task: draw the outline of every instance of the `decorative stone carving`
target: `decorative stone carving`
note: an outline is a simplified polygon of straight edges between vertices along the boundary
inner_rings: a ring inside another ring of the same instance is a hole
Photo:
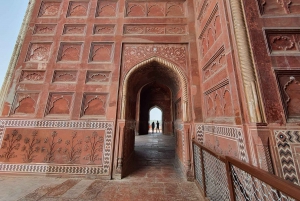
[[[111,72],[103,71],[89,71],[87,72],[86,83],[96,83],[109,82],[111,76]]]
[[[11,111],[11,114],[14,115],[34,115],[36,111],[38,99],[39,97],[39,93],[30,92],[24,93],[26,92],[17,92],[15,98]]]
[[[265,30],[269,49],[272,55],[273,54],[287,54],[300,53],[300,30],[295,30],[287,29],[285,30]]]
[[[283,102],[283,104],[288,121],[299,121],[300,119],[300,110],[299,106],[300,102],[300,72],[296,71],[290,71],[292,72],[286,71],[276,71],[279,85]]]
[[[57,2],[53,1],[53,2],[46,1],[42,1],[42,3],[40,9],[39,16],[42,17],[54,17],[58,16],[59,10],[60,10],[60,6],[61,2]]]
[[[201,50],[202,50],[201,53],[202,57],[206,54],[209,49],[211,48],[222,32],[221,22],[220,19],[218,4],[217,3],[213,10],[204,27],[199,37]]]
[[[69,17],[82,17],[87,16],[88,11],[89,3],[88,1],[70,1],[69,5],[68,16]]]
[[[184,16],[185,14],[184,7],[182,2],[178,2],[174,3],[172,2],[168,2],[166,6],[167,10],[166,8],[166,16]]]
[[[124,25],[124,34],[129,34],[127,35],[134,34],[157,35],[157,34],[161,35],[162,34],[186,34],[186,25],[165,25],[157,24],[155,25]]]
[[[45,73],[45,71],[39,71],[27,70],[23,70],[21,74],[19,82],[24,83],[28,82],[31,83],[40,83],[44,81]]]
[[[73,94],[71,93],[50,93],[46,109],[46,115],[51,116],[51,115],[60,116],[65,116],[70,114],[70,109],[72,108],[73,100]]]
[[[35,62],[44,62],[48,61],[50,52],[51,50],[51,43],[31,43],[28,51],[26,61]]]
[[[69,82],[76,82],[77,80],[77,71],[64,71],[58,70],[60,71],[54,71],[53,79],[53,83],[60,82],[58,83]]]
[[[82,106],[82,115],[83,117],[94,116],[104,116],[106,112],[106,106],[107,98],[107,94],[93,94],[85,93],[84,96]]]
[[[115,25],[111,25],[113,24],[109,25],[96,25],[95,24],[93,33],[96,35],[99,35],[97,34],[102,35],[110,35],[115,33]]]
[[[79,61],[81,58],[82,47],[82,43],[61,43],[58,57],[58,61]]]
[[[298,0],[258,0],[259,8],[260,6],[260,11],[262,15],[280,15],[299,14],[300,12],[300,1]]]
[[[68,25],[70,24],[64,26],[63,34],[74,34],[83,35],[85,32],[86,25],[78,25],[80,24],[72,25]]]
[[[102,175],[102,176],[109,175],[111,160],[113,128],[113,122],[87,121],[63,121],[11,120],[0,120],[3,123],[5,132],[3,142],[1,137],[0,145],[2,144],[0,151],[0,161],[10,163],[0,163],[0,172],[6,172],[54,174],[63,173],[81,175],[89,174]],[[42,133],[37,132],[36,128],[42,128]],[[19,164],[22,161],[28,164]],[[73,128],[71,130],[65,128]]]
[[[156,56],[158,56],[166,59],[177,64],[185,69],[187,60],[186,59],[187,50],[185,45],[179,45],[181,44],[176,45],[172,45],[168,44],[169,45],[157,44],[150,45],[138,44],[125,44],[123,49],[124,59],[123,63],[125,68],[127,69],[132,66],[149,58]]]
[[[224,69],[227,65],[227,64],[224,52],[224,46],[222,46],[208,62],[202,69],[203,73],[203,80],[204,82],[213,77],[220,72],[220,70]]]
[[[90,56],[90,62],[111,62],[113,54],[113,44],[111,43],[92,43],[91,47]]]
[[[185,15],[185,2],[137,2],[129,1],[126,6],[126,16],[129,17],[184,17]]]
[[[99,0],[98,3],[97,8],[96,17],[114,17],[116,16],[117,8],[117,1],[101,1]]]
[[[56,24],[36,24],[34,29],[33,34],[46,35],[51,35],[55,33],[56,29]]]
[[[232,117],[233,115],[232,101],[231,94],[229,86],[229,82],[228,79],[226,79],[212,88],[205,92],[205,98],[206,112],[207,120],[208,122],[212,119],[218,120],[218,118],[221,117],[219,120],[224,121],[233,121],[230,119],[227,120],[223,118],[226,117]]]

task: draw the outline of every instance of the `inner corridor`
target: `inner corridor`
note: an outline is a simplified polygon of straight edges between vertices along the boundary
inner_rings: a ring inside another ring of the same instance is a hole
[[[195,183],[186,181],[181,173],[180,169],[175,159],[175,137],[170,135],[164,135],[160,133],[151,134],[145,135],[135,136],[135,154],[133,162],[133,168],[129,175],[121,180],[99,180],[96,178],[85,179],[53,177],[37,176],[27,176],[19,177],[11,176],[2,176],[0,180],[0,200],[7,201],[52,201],[56,200],[61,201],[95,200],[100,201],[174,201],[204,200],[201,195]]]

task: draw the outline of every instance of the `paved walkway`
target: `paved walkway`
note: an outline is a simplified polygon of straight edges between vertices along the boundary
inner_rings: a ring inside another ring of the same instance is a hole
[[[0,201],[14,201],[18,200],[23,201],[79,201],[83,200],[116,201],[166,201],[203,200],[202,196],[194,183],[185,181],[174,161],[175,153],[174,149],[175,143],[174,137],[160,134],[148,134],[150,135],[136,136],[136,142],[135,149],[136,151],[134,168],[129,176],[121,180],[110,180],[110,181],[69,178],[61,178],[37,176],[5,176],[1,175],[0,180]]]

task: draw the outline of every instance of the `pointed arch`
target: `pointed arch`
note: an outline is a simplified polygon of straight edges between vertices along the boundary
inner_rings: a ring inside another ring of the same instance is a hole
[[[125,74],[123,82],[123,89],[122,93],[123,99],[122,97],[121,114],[121,119],[125,119],[125,111],[126,99],[128,87],[128,82],[132,74],[139,68],[152,62],[156,62],[167,68],[171,70],[177,74],[179,78],[181,83],[180,83],[182,91],[182,96],[183,120],[186,121],[188,120],[187,109],[188,104],[188,100],[187,79],[184,73],[179,67],[168,61],[159,57],[154,56],[148,59],[135,65]]]

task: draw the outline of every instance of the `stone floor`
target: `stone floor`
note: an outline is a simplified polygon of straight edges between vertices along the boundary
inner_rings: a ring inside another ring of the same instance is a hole
[[[197,187],[193,182],[188,182],[184,179],[175,162],[175,142],[174,137],[160,134],[148,134],[150,135],[136,136],[134,168],[128,176],[121,180],[93,180],[73,178],[61,178],[38,176],[6,176],[1,175],[0,182],[0,200],[7,201],[52,201],[56,200],[63,201],[97,200],[102,201],[136,201],[140,200],[145,201],[159,201],[200,200],[204,200]]]

